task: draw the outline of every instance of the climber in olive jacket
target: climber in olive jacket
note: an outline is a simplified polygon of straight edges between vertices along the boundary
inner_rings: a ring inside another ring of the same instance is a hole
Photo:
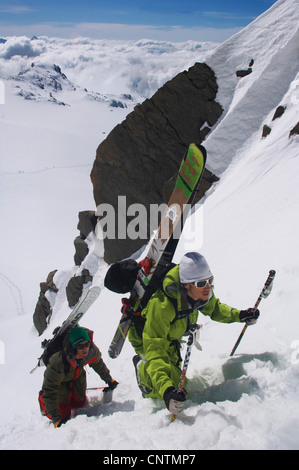
[[[128,337],[137,354],[133,359],[136,371],[138,383],[144,397],[164,399],[167,407],[170,411],[169,403],[172,398],[179,401],[184,401],[185,397],[177,394],[177,388],[180,380],[181,372],[180,340],[184,334],[188,333],[190,324],[197,322],[198,310],[203,314],[208,316],[213,320],[224,323],[228,323],[244,321],[248,324],[253,324],[258,317],[259,312],[252,309],[241,311],[220,302],[215,296],[213,290],[213,277],[209,267],[204,257],[197,253],[192,252],[186,254],[182,259],[180,264],[169,271],[163,282],[163,288],[155,292],[141,314],[146,319],[141,339],[133,323],[130,328]]]
[[[101,356],[101,352],[93,342],[93,332],[85,328],[75,327],[65,337],[63,345],[63,350],[53,354],[50,359],[46,370],[44,374],[44,381],[39,396],[39,401],[42,413],[52,420],[55,427],[59,427],[70,418],[72,409],[82,407],[86,401],[86,390],[87,386],[84,366],[89,365],[108,385],[107,389],[114,389],[118,384],[111,376],[110,373]]]

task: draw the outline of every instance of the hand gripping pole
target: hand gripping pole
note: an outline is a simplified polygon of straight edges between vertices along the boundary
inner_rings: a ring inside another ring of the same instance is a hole
[[[258,307],[260,303],[263,298],[267,298],[271,292],[273,285],[274,278],[276,273],[275,270],[270,270],[269,273],[268,277],[260,294],[255,304],[253,309],[256,310]],[[245,324],[229,356],[233,356],[243,337],[246,331],[247,327],[247,325]]]

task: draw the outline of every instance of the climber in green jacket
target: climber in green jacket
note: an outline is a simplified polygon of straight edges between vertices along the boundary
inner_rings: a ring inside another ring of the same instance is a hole
[[[144,397],[164,399],[166,405],[169,411],[176,413],[181,412],[187,393],[185,389],[181,394],[177,389],[180,380],[181,372],[180,339],[189,332],[190,325],[197,322],[198,311],[216,321],[224,323],[244,322],[248,325],[255,323],[259,315],[259,310],[248,309],[240,311],[220,302],[215,296],[213,290],[213,275],[204,257],[197,252],[190,252],[183,256],[181,262],[167,273],[163,282],[163,287],[154,293],[141,314],[146,319],[141,338],[133,323],[129,331],[128,337],[137,354],[133,359],[139,387]]]
[[[87,386],[86,377],[85,366],[88,365],[109,385],[103,391],[114,390],[119,383],[111,378],[110,372],[103,360],[100,351],[93,341],[93,331],[82,327],[74,327],[66,336],[63,343],[63,348],[58,352],[52,355],[44,375],[43,385],[38,398],[42,414],[51,420],[55,428],[59,427],[70,419],[72,410],[83,407],[86,402],[86,390]]]

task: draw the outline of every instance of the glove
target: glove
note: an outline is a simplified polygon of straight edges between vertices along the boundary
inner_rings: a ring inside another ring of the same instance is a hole
[[[114,390],[117,386],[119,384],[116,380],[112,379],[109,383],[108,381],[108,386],[103,389],[103,391],[104,393],[110,391]]]
[[[59,417],[57,417],[52,419],[52,422],[54,426],[54,428],[58,428],[62,426],[62,424],[65,424],[68,420],[70,418],[63,418],[63,419]]]
[[[187,394],[186,390],[179,391],[172,386],[173,387],[168,387],[164,393],[163,397],[167,408],[171,413],[176,415],[182,411]]]
[[[246,310],[241,310],[239,316],[241,322],[245,322],[247,326],[249,326],[255,324],[260,314],[259,310],[258,309],[254,310],[253,308],[250,308]]]

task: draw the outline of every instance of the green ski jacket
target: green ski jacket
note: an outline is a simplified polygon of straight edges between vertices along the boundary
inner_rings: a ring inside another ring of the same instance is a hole
[[[226,323],[239,322],[239,310],[222,303],[215,296],[213,292],[207,302],[198,301],[191,307],[185,294],[181,288],[179,278],[179,266],[175,266],[166,276],[163,282],[163,287],[154,294],[141,314],[146,320],[141,339],[132,323],[128,335],[129,339],[136,352],[143,360],[138,370],[139,379],[147,397],[163,399],[164,391],[171,386],[178,387],[181,373],[180,339],[188,332],[188,324],[197,322],[198,311],[216,321]]]
[[[48,413],[53,417],[59,416],[59,403],[63,404],[67,404],[71,394],[74,392],[79,399],[83,399],[85,395],[87,385],[86,380],[86,373],[84,368],[87,364],[94,369],[97,374],[107,383],[113,379],[101,356],[101,352],[92,341],[93,331],[86,329],[91,339],[91,345],[87,357],[80,361],[75,358],[69,339],[69,333],[64,340],[63,350],[52,355],[44,375],[44,379],[42,387],[43,393],[43,399]]]

